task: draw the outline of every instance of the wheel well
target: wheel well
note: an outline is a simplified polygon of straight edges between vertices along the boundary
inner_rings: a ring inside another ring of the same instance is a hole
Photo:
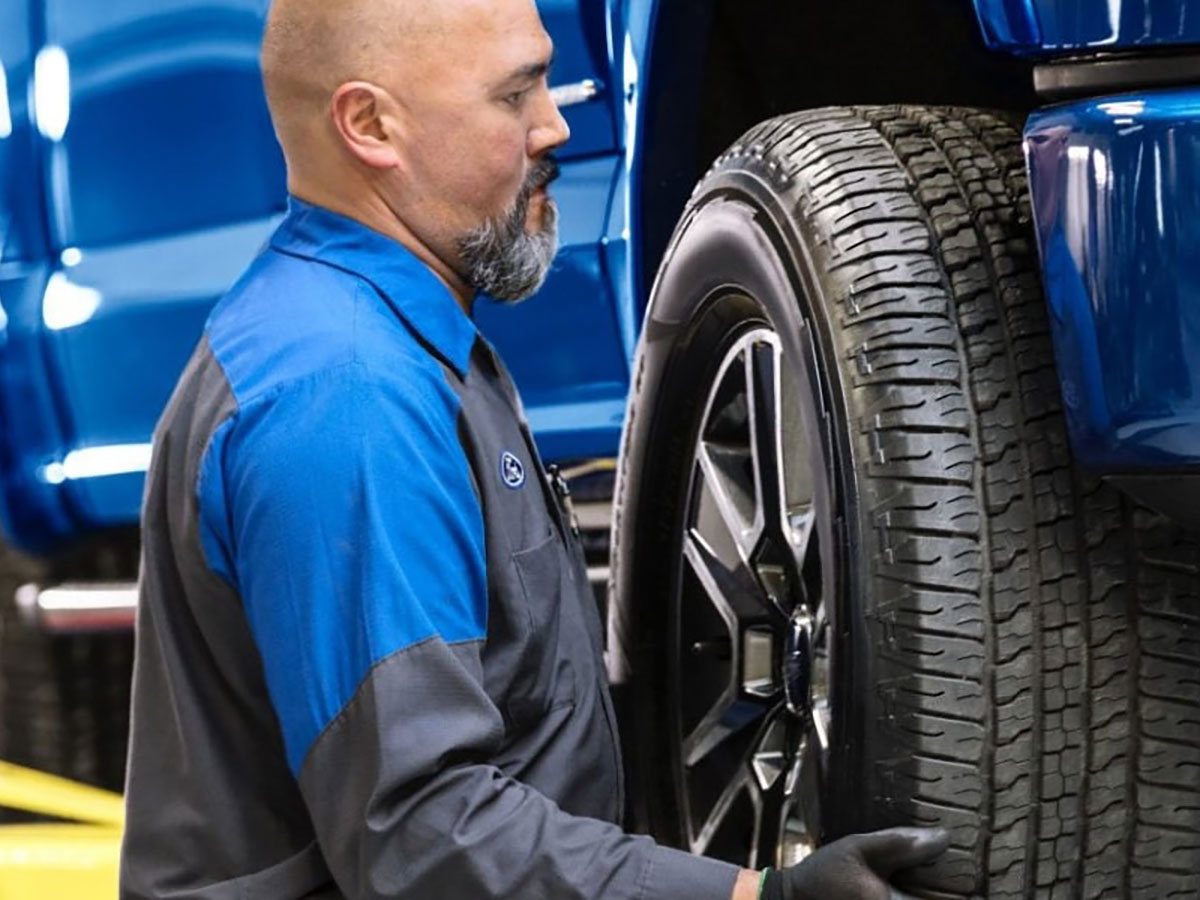
[[[653,39],[645,139],[642,222],[642,284],[651,286],[661,257],[692,188],[714,159],[752,125],[772,116],[800,109],[849,104],[910,103],[985,107],[1026,114],[1038,104],[1032,82],[1032,63],[987,50],[969,0],[753,0],[690,0],[685,4],[662,3]]]

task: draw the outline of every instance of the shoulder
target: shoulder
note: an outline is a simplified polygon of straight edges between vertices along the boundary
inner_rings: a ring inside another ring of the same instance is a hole
[[[212,356],[223,370],[240,409],[313,391],[358,388],[409,386],[415,395],[442,394],[436,387],[445,381],[440,364],[428,353],[404,323],[391,312],[371,284],[357,275],[317,262],[268,249],[214,309],[205,328]]]
[[[457,443],[457,421],[460,411],[459,398],[436,363],[418,358],[402,369],[387,372],[360,360],[346,360],[282,382],[239,405],[232,430],[245,436],[270,429],[273,444],[296,445],[299,449],[353,439],[367,445],[399,440],[406,444],[432,442]]]
[[[273,471],[324,471],[342,480],[359,465],[398,464],[415,456],[453,457],[458,470],[464,453],[458,438],[459,398],[442,363],[427,350],[368,282],[353,274],[318,262],[268,250],[215,308],[206,327],[207,346],[232,394],[229,413],[209,447],[207,467],[266,476]]]
[[[354,524],[350,510],[358,508],[375,521],[372,510],[387,509],[386,517],[442,509],[438,514],[473,524],[478,517],[476,488],[468,455],[459,438],[457,397],[441,376],[389,377],[354,361],[282,383],[277,389],[258,395],[236,411],[213,438],[198,486],[202,509],[220,534],[234,524],[232,535],[258,524],[257,535],[279,541],[314,522]]]

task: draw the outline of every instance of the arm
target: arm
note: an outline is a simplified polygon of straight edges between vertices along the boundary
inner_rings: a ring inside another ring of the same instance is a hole
[[[758,900],[759,894],[759,886],[761,878],[761,873],[752,870],[742,869],[739,873],[732,893],[731,900]]]
[[[283,730],[290,765],[299,780],[323,853],[342,891],[352,897],[668,898],[728,900],[736,868],[691,857],[624,834],[613,824],[567,815],[549,800],[490,764],[505,737],[502,717],[483,688],[481,651],[488,628],[482,520],[456,430],[457,405],[438,373],[421,389],[369,377],[352,367],[317,378],[243,414],[227,447],[226,491],[239,590],[262,656],[269,690]]]

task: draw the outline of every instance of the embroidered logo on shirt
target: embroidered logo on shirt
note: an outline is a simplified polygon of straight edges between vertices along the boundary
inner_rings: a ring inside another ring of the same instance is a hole
[[[525,484],[526,477],[524,465],[513,453],[506,451],[501,455],[500,466],[501,476],[506,486],[514,490],[521,488]]]

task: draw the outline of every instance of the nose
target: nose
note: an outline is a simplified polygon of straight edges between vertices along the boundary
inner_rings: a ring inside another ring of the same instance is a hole
[[[535,158],[556,150],[567,142],[571,135],[570,128],[557,105],[553,100],[548,90],[542,90],[541,95],[541,106],[538,123],[529,133],[529,156]]]

